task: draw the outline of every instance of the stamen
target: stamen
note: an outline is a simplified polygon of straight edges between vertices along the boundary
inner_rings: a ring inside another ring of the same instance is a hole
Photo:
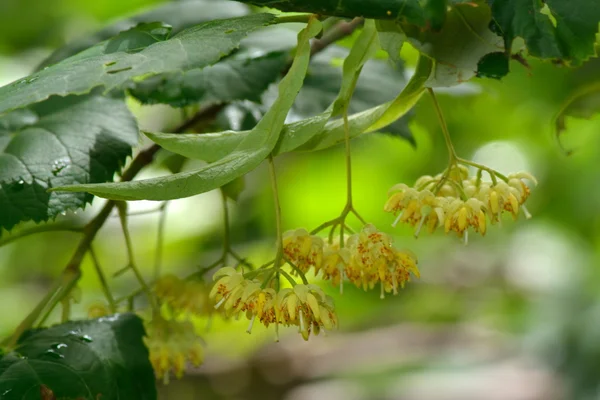
[[[403,211],[401,211],[398,215],[394,221],[391,226],[395,228],[398,223],[403,213]]]
[[[384,283],[382,280],[380,283],[381,293],[380,295],[380,299],[384,299],[385,298],[384,287]]]
[[[468,245],[468,232],[466,229],[463,233],[463,235],[464,245]]]
[[[521,208],[522,209],[524,214],[526,218],[527,219],[533,218],[532,217],[532,216],[530,212],[528,210],[525,205],[522,205]]]
[[[250,334],[253,326],[254,321],[256,316],[254,315],[253,315],[248,328],[246,332],[249,334]]]
[[[418,238],[420,231],[423,225],[425,220],[427,217],[427,215],[423,215],[420,221],[414,234],[414,237],[417,238]]]
[[[302,308],[300,308],[299,315],[300,319],[299,332],[303,332],[304,330],[304,320]]]
[[[226,301],[227,297],[224,296],[214,307],[216,309],[217,309]]]

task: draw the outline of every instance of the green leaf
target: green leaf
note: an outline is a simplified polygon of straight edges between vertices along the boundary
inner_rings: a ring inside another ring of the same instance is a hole
[[[506,48],[510,51],[514,38],[519,37],[523,38],[530,54],[537,57],[563,60],[577,65],[595,54],[594,46],[599,28],[600,16],[600,2],[591,0],[545,0],[546,8],[541,0],[522,1],[518,0],[494,0],[492,4],[492,12],[495,21],[499,26],[504,37]]]
[[[115,172],[120,168],[131,153],[131,148],[138,143],[138,128],[135,120],[122,100],[92,94],[84,96],[54,97],[31,108],[18,110],[0,119],[0,227],[9,230],[19,222],[31,220],[37,222],[49,220],[66,211],[82,207],[93,198],[85,193],[47,193],[47,188],[78,183],[111,181]]]
[[[508,74],[509,70],[509,60],[505,52],[493,52],[495,53],[490,53],[481,58],[478,63],[477,70],[477,77],[484,77],[496,79],[500,79]]]
[[[156,42],[134,53],[121,51],[112,52],[111,40],[104,42],[63,61],[33,74],[26,78],[0,88],[0,113],[25,106],[44,100],[53,95],[83,94],[101,85],[105,91],[120,87],[134,77],[199,68],[213,64],[237,48],[240,42],[249,32],[273,22],[275,17],[270,14],[256,14],[243,17],[207,22],[185,30],[167,40]],[[130,44],[129,48],[136,47]]]
[[[590,119],[600,112],[600,82],[595,82],[597,83],[585,87],[577,91],[567,99],[555,117],[555,134],[560,140],[560,136],[565,133],[566,127],[566,119],[570,117],[582,119]]]
[[[144,104],[154,104],[159,103],[168,104],[175,107],[182,107],[196,103],[216,103],[246,100],[260,102],[260,97],[270,84],[275,82],[279,77],[287,62],[287,53],[278,52],[257,56],[249,54],[236,54],[221,61],[214,65],[201,69],[196,69],[181,73],[165,74],[154,76],[137,83],[130,89],[130,93]]]
[[[248,14],[248,7],[239,3],[221,0],[196,0],[192,1],[186,1],[170,2],[150,10],[116,22],[93,34],[74,41],[54,51],[38,68],[39,70],[58,62],[112,37],[141,23],[162,22],[172,26],[172,34],[177,33],[186,28],[211,20],[238,17]]]
[[[236,178],[245,174],[257,167],[271,152],[277,143],[287,115],[302,85],[307,70],[310,57],[310,45],[309,40],[317,35],[322,29],[320,22],[315,19],[311,19],[307,27],[301,31],[298,37],[298,46],[294,60],[289,71],[279,85],[279,97],[270,109],[257,124],[230,154],[214,163],[199,170],[181,173],[159,178],[113,184],[75,185],[63,187],[55,189],[75,192],[84,191],[103,197],[122,200],[166,200],[186,197],[205,192],[220,187]]]
[[[491,18],[490,8],[481,0],[477,0],[470,3],[455,4],[446,15],[446,20],[440,31],[424,30],[415,25],[403,24],[402,28],[411,44],[424,54],[435,60],[435,66],[432,75],[425,86],[431,87],[450,86],[467,81],[476,75],[479,60],[487,54],[504,50],[502,38],[498,36],[489,29]]]
[[[24,336],[15,349],[0,359],[0,391],[3,400],[39,400],[42,385],[59,399],[84,399],[88,400],[109,399],[152,400],[157,398],[154,374],[148,358],[149,354],[141,339],[145,334],[142,322],[138,317],[132,314],[118,314],[110,317],[84,321],[75,321],[35,331]]]

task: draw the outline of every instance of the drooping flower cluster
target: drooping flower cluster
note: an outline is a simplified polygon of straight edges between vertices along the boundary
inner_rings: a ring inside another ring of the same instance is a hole
[[[310,254],[310,259],[316,262],[303,263],[302,272],[306,272],[312,267],[316,276],[320,273],[323,279],[329,280],[342,291],[344,277],[358,287],[366,290],[374,288],[376,284],[380,283],[382,294],[389,291],[397,295],[398,288],[402,288],[405,282],[409,280],[411,271],[415,276],[419,276],[416,257],[412,253],[398,250],[392,246],[390,236],[377,230],[372,224],[366,224],[360,233],[344,238],[345,246],[341,247],[339,239],[328,245],[324,245],[324,241],[320,237],[310,234],[305,230],[301,229],[288,233],[287,238],[295,238],[289,242],[288,247],[305,250],[293,253],[302,255],[295,260],[305,260],[309,259],[305,254]],[[284,247],[284,254],[288,254]]]
[[[195,332],[193,324],[188,321],[167,320],[159,315],[155,315],[151,321],[146,324],[146,335],[143,339],[149,350],[150,356],[150,360],[157,377],[162,379],[166,385],[169,381],[169,377],[172,372],[178,378],[182,378],[187,362],[189,362],[195,366],[199,366],[202,362],[204,353],[201,339]]]
[[[528,180],[536,184],[536,180],[531,174],[524,172],[509,175],[503,180],[494,176],[493,182],[483,181],[480,174],[471,177],[466,167],[459,165],[453,167],[434,177],[424,176],[418,179],[413,188],[401,183],[390,188],[390,196],[383,210],[397,215],[394,226],[399,222],[407,223],[415,227],[417,236],[423,226],[428,227],[430,233],[443,226],[446,233],[453,231],[466,239],[469,228],[482,235],[486,235],[488,219],[492,224],[501,222],[502,213],[508,212],[516,219],[521,209],[527,218],[531,216],[524,205],[530,194],[530,189],[524,180]]]
[[[215,309],[223,308],[223,312],[229,316],[238,316],[243,313],[250,320],[250,324],[247,330],[249,334],[256,319],[267,327],[271,324],[276,324],[276,331],[279,325],[288,326],[297,326],[304,339],[307,341],[311,332],[318,334],[321,329],[334,329],[337,325],[337,320],[332,299],[324,294],[318,286],[297,284],[292,289],[286,288],[277,292],[271,288],[262,288],[260,281],[253,279],[246,279],[243,274],[228,267],[220,269],[215,276],[216,281],[210,294],[211,300],[215,302]]]
[[[346,243],[351,255],[351,259],[345,269],[345,274],[350,281],[358,287],[362,287],[364,290],[372,289],[379,283],[381,290],[381,298],[386,293],[398,294],[398,288],[403,288],[406,282],[410,280],[411,272],[415,277],[420,277],[416,257],[408,251],[401,251],[393,247],[391,236],[379,231],[371,224],[367,224],[359,233],[351,236]]]
[[[304,273],[308,272],[310,267],[317,268],[322,264],[324,243],[322,238],[318,236],[309,234],[309,232],[302,228],[292,231],[288,231],[283,234],[283,251],[287,260],[294,264],[294,266]]]
[[[157,297],[161,303],[169,307],[171,312],[178,316],[182,315],[186,316],[193,315],[207,315],[212,311],[208,299],[208,288],[203,282],[196,280],[183,280],[172,274],[168,274],[161,277],[155,284],[155,292]]]

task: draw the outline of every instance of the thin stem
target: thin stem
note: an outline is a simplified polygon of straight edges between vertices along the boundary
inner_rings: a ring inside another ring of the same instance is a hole
[[[114,298],[108,285],[107,280],[95,251],[92,245],[90,245],[89,254],[95,269],[104,294],[109,305],[111,312],[116,313],[116,304]]]
[[[62,323],[64,323],[68,321],[70,317],[71,309],[71,299],[68,298],[70,297],[66,297],[61,301],[62,305],[61,322]]]
[[[167,210],[168,202],[164,202],[160,208],[160,214],[158,224],[157,239],[157,243],[155,256],[154,275],[154,280],[158,280],[161,272],[162,260],[163,256],[164,238],[164,233],[166,222]]]
[[[65,232],[72,232],[81,234],[85,231],[83,227],[75,227],[62,224],[57,224],[53,225],[45,225],[34,227],[33,228],[14,233],[10,235],[0,239],[0,247],[1,247],[19,239],[32,235],[40,233],[49,232],[56,232],[60,231]]]
[[[480,170],[486,171],[491,177],[494,182],[495,180],[495,175],[506,182],[508,182],[508,178],[504,175],[498,172],[491,168],[481,164],[475,162],[460,158],[457,158],[457,162],[463,164],[467,165],[472,166]]]
[[[297,265],[290,260],[286,258],[285,259],[285,260],[290,266],[300,277],[303,283],[306,285],[309,283],[304,273],[300,269]]]
[[[282,275],[289,281],[292,286],[295,286],[297,283],[289,273],[282,269],[281,268],[278,272]],[[308,284],[308,282],[305,283]]]
[[[155,312],[158,308],[153,295],[150,289],[136,265],[132,243],[128,227],[127,221],[126,204],[122,202],[118,202],[117,207],[119,214],[122,228],[129,260],[129,266],[133,272],[146,295],[151,306]]]
[[[223,249],[222,261],[225,265],[227,262],[227,256],[230,246],[230,237],[229,220],[229,216],[227,200],[227,196],[222,187],[220,191],[221,193],[222,202],[223,208],[223,228],[224,230]]]
[[[348,118],[348,107],[346,103],[343,112],[343,120],[345,135],[345,148],[346,170],[347,194],[347,199],[346,208],[351,210],[353,206],[352,199],[352,176],[351,159],[350,136],[350,132]]]
[[[276,18],[275,23],[307,23],[314,14],[298,14],[296,15],[288,15],[280,16]]]
[[[452,165],[457,163],[458,157],[454,148],[448,129],[448,127],[433,89],[427,88],[431,96],[440,124],[448,151],[449,155],[449,164]]]
[[[268,159],[270,176],[275,210],[276,226],[276,254],[274,266],[277,270],[280,268],[283,255],[283,242],[282,238],[283,234],[282,229],[281,213],[281,209],[279,199],[278,190],[275,167],[272,154]]]

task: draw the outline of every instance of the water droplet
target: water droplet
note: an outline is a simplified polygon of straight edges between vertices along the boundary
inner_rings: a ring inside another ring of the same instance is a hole
[[[53,175],[56,176],[62,171],[70,166],[70,159],[66,157],[64,157],[54,161],[52,164],[52,168],[51,170]]]
[[[28,84],[32,83],[33,82],[34,82],[40,78],[36,77],[33,77],[26,80],[27,85]]]
[[[66,216],[67,214],[67,213],[63,211],[63,212],[60,213],[61,216]]]
[[[57,344],[53,344],[52,347],[58,350],[59,349],[68,347],[68,345],[64,343],[55,343]]]
[[[7,389],[9,390],[4,390],[6,391],[2,392],[2,396],[4,396],[13,391],[11,390],[13,389]]]
[[[22,180],[17,181],[10,185],[10,189],[14,192],[18,192],[24,189],[25,185],[25,181],[21,179]]]
[[[65,357],[61,354],[55,350],[51,349],[48,349],[43,353],[57,359],[61,359]]]
[[[26,79],[22,79],[22,80],[17,83],[19,84],[23,84],[27,83],[27,80]]]
[[[83,335],[79,337],[79,339],[85,342],[89,343],[93,342],[93,339],[88,335]]]

